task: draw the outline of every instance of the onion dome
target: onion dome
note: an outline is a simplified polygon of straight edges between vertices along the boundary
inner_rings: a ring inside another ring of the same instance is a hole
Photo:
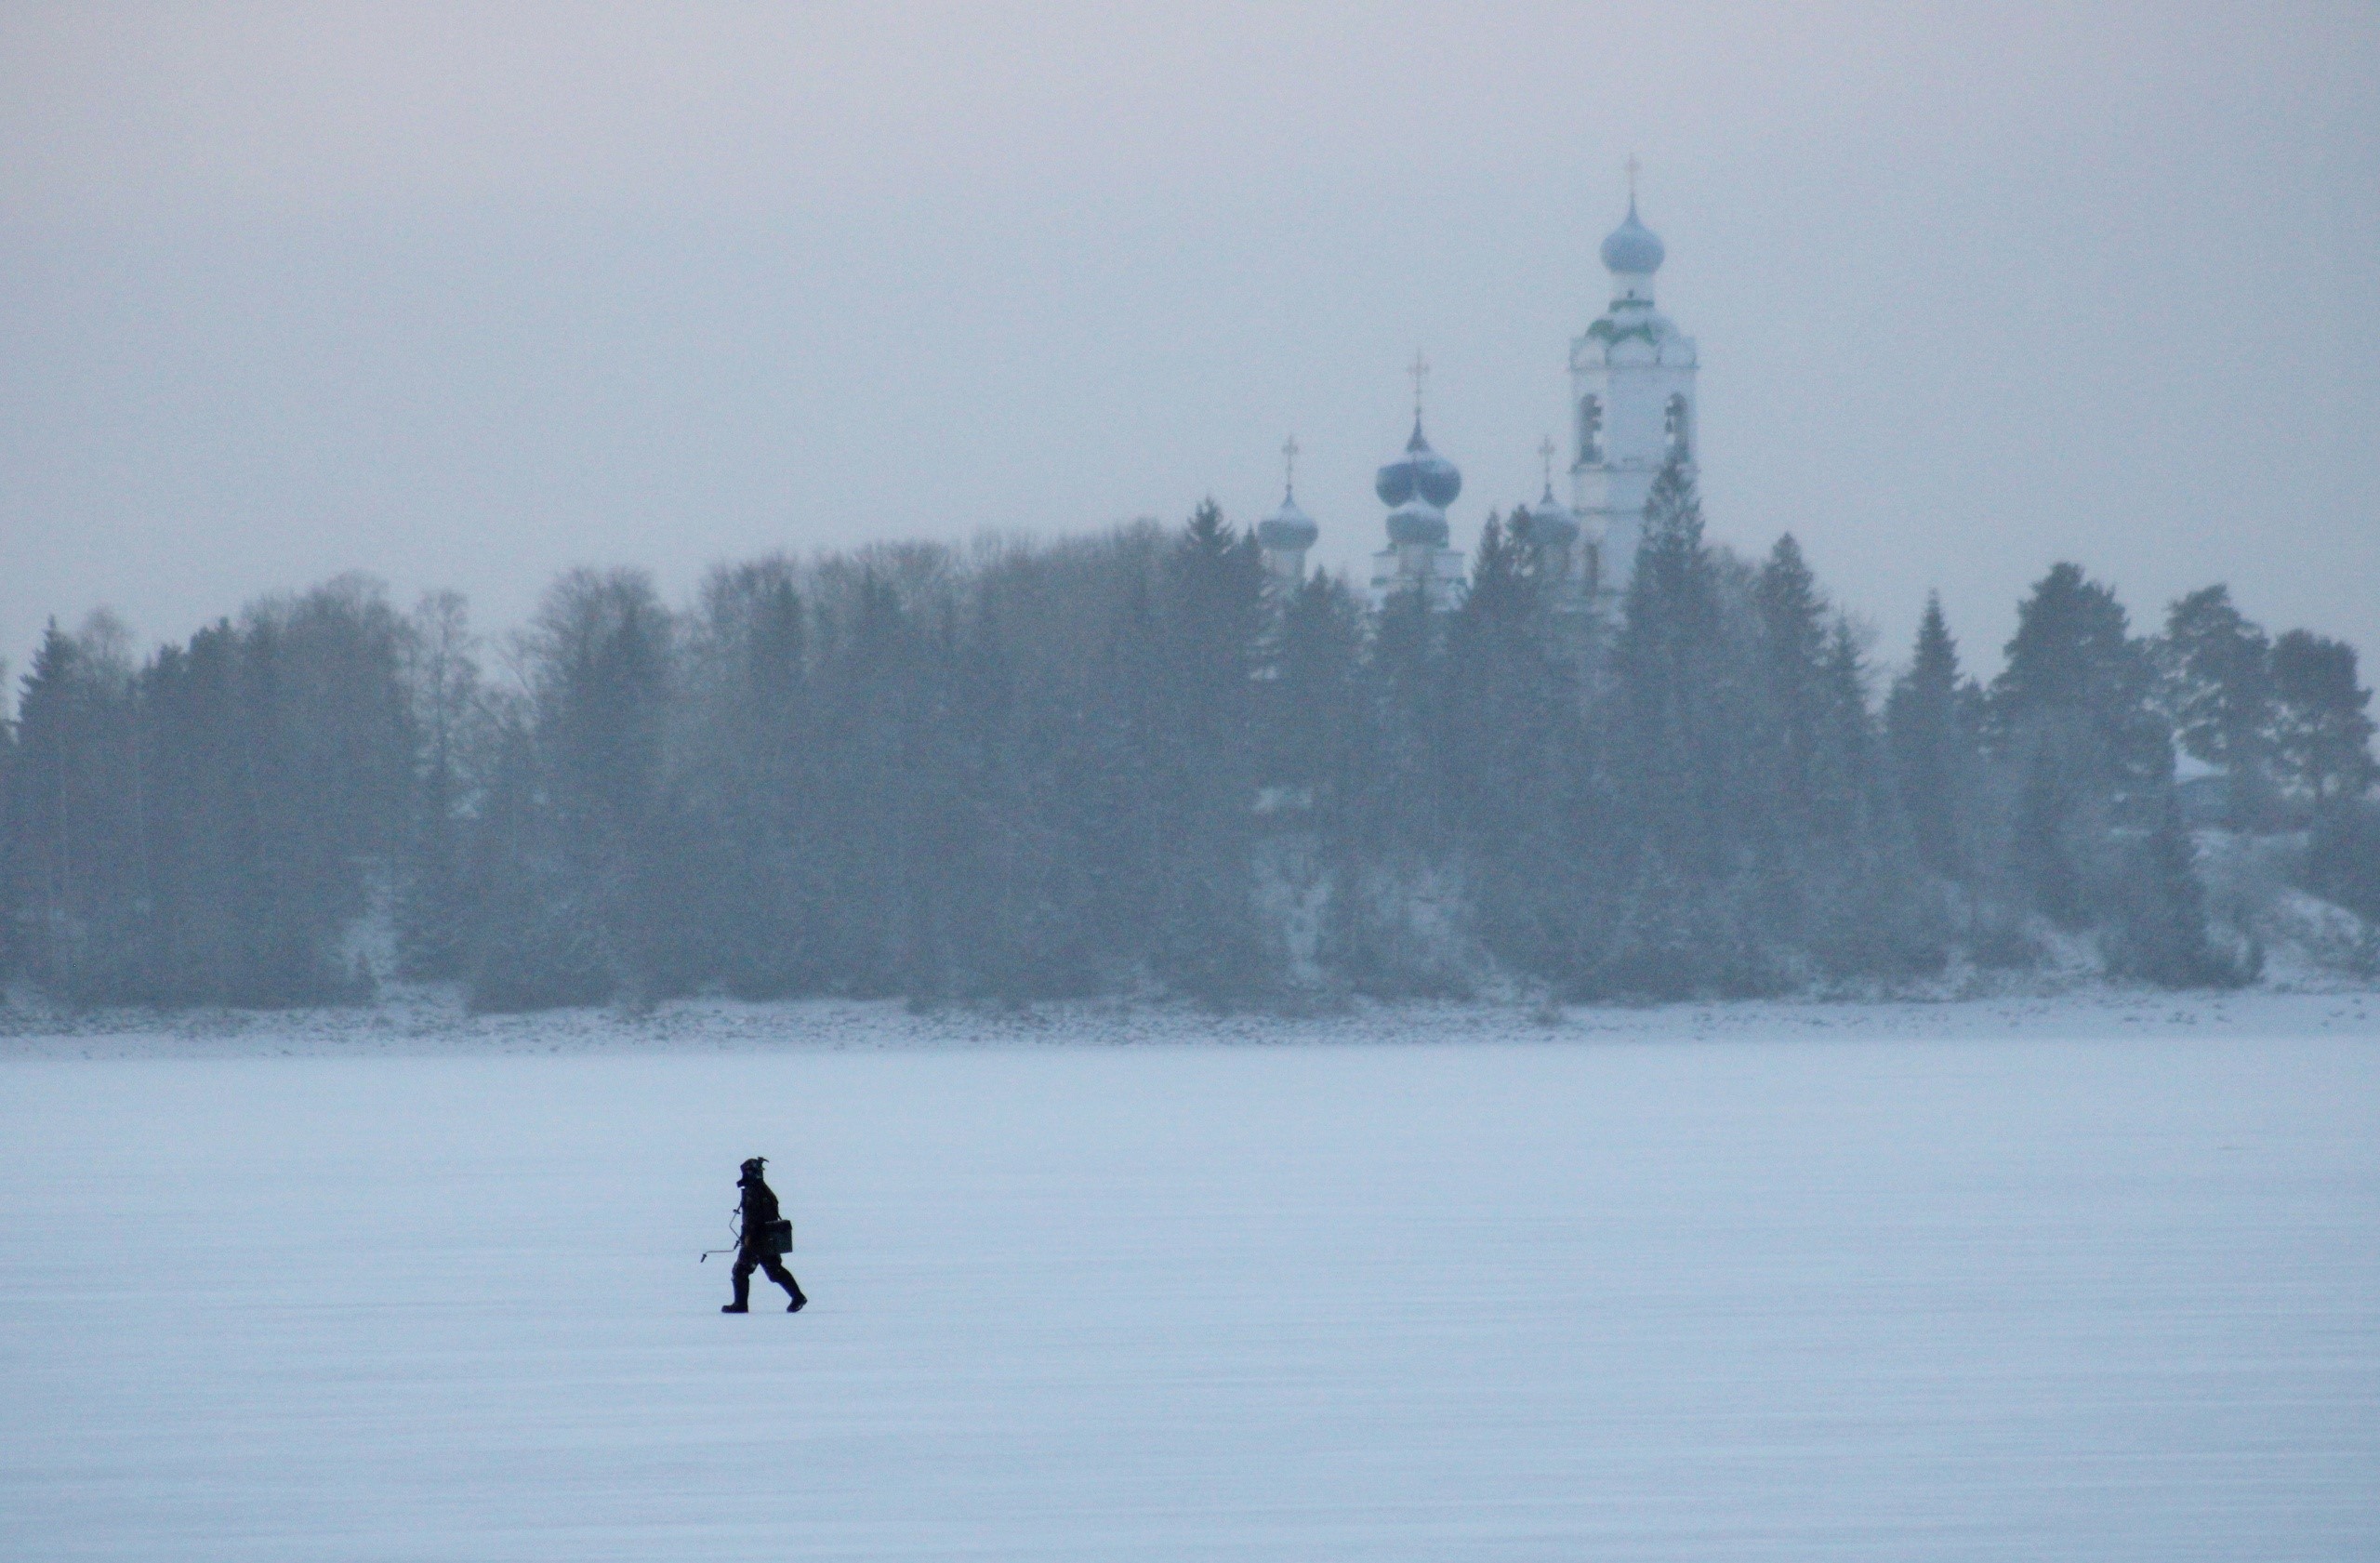
[[[1389,542],[1394,547],[1420,544],[1436,548],[1446,548],[1449,535],[1448,524],[1443,510],[1430,503],[1424,496],[1415,494],[1395,507],[1386,518]]]
[[[1624,221],[1607,236],[1601,246],[1601,258],[1607,270],[1615,273],[1649,274],[1658,270],[1665,258],[1665,247],[1660,239],[1639,220],[1633,193]]]
[[[1286,493],[1280,508],[1259,523],[1257,530],[1260,544],[1264,550],[1281,551],[1300,551],[1311,548],[1318,537],[1318,526],[1297,506],[1292,491]]]
[[[1549,480],[1540,500],[1530,505],[1522,512],[1527,522],[1525,536],[1533,546],[1562,548],[1575,540],[1581,529],[1572,511],[1554,496]]]
[[[1418,497],[1430,509],[1440,510],[1454,502],[1462,488],[1460,470],[1432,450],[1424,437],[1418,413],[1414,429],[1402,457],[1379,469],[1375,490],[1383,504],[1400,508]]]

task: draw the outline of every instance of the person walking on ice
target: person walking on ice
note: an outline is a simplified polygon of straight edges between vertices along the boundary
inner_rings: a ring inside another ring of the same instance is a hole
[[[754,1157],[741,1162],[738,1252],[733,1270],[734,1300],[721,1310],[731,1315],[747,1313],[751,1272],[763,1268],[772,1281],[784,1288],[790,1297],[787,1313],[798,1313],[808,1300],[780,1256],[791,1247],[790,1223],[781,1219],[779,1201],[763,1178],[765,1158]]]

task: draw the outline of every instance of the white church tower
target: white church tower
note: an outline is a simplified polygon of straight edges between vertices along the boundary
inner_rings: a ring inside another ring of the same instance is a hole
[[[1458,607],[1463,596],[1464,560],[1462,554],[1449,547],[1449,529],[1446,510],[1461,494],[1462,481],[1459,469],[1430,448],[1421,426],[1421,390],[1429,366],[1418,353],[1410,371],[1416,380],[1414,429],[1402,456],[1378,469],[1375,493],[1390,510],[1386,518],[1387,548],[1373,555],[1368,600],[1376,611],[1405,593],[1415,592],[1434,611]]]
[[[1696,345],[1654,307],[1654,276],[1665,258],[1664,245],[1638,219],[1634,188],[1636,164],[1630,160],[1631,195],[1626,219],[1602,243],[1601,258],[1612,276],[1610,307],[1573,344],[1570,360],[1573,430],[1572,508],[1592,547],[1587,565],[1595,572],[1592,589],[1613,595],[1625,593],[1644,530],[1646,496],[1658,472],[1673,454],[1684,457],[1690,475],[1696,461]]]

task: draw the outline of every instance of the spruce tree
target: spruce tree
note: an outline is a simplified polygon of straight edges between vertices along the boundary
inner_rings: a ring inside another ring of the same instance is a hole
[[[1760,629],[1761,709],[1766,752],[1756,762],[1770,784],[1772,815],[1764,824],[1781,843],[1805,843],[1821,828],[1816,810],[1827,704],[1828,605],[1791,533],[1779,537],[1755,581],[1752,594]]]
[[[1161,628],[1165,640],[1162,722],[1156,734],[1160,882],[1153,951],[1160,974],[1186,991],[1218,1001],[1251,993],[1266,980],[1268,963],[1251,900],[1257,763],[1255,674],[1264,625],[1264,571],[1255,537],[1239,534],[1210,499],[1199,506],[1166,563]]]
[[[1159,688],[1163,657],[1148,563],[1136,558],[1126,567],[1119,598],[1112,606],[1094,667],[1072,720],[1064,769],[1081,801],[1073,812],[1073,834],[1084,843],[1083,868],[1094,918],[1105,935],[1100,942],[1103,960],[1117,980],[1149,958],[1164,870],[1157,792],[1159,732],[1164,718]]]
[[[2154,825],[2130,852],[2127,869],[2104,941],[2109,971],[2166,987],[2235,987],[2253,979],[2261,962],[2253,953],[2246,961],[2227,958],[2215,948],[2208,927],[2204,893],[2195,868],[2195,852],[2176,800],[2169,788],[2158,805]]]
[[[1785,892],[1784,905],[1771,905],[1772,932],[1796,921],[1790,877],[1780,882],[1761,846],[1776,838],[1773,783],[1746,735],[1775,728],[1761,704],[1757,614],[1746,629],[1733,628],[1742,615],[1723,589],[1721,562],[1705,541],[1699,498],[1683,463],[1673,458],[1651,486],[1646,530],[1612,655],[1607,722],[1611,764],[1596,812],[1620,850],[1633,849],[1635,861],[1611,854],[1625,891],[1594,920],[1618,948],[1647,947],[1628,930],[1686,919],[1699,928],[1707,963],[1679,981],[1698,991],[1760,992],[1775,983],[1775,962],[1749,937],[1744,914],[1749,878],[1767,869],[1771,893]],[[1580,963],[1583,971],[1612,970],[1607,952],[1589,950]],[[1666,899],[1657,917],[1638,903],[1656,892]]]
[[[1963,816],[1973,783],[1975,761],[1972,734],[1962,712],[1962,680],[1955,642],[1950,633],[1937,593],[1929,593],[1908,670],[1897,681],[1886,707],[1886,733],[1900,800],[1918,857],[1929,870],[1946,879],[1964,880],[1968,869]]]
[[[74,935],[78,910],[88,902],[84,883],[88,813],[101,805],[87,796],[86,764],[82,753],[92,741],[89,691],[80,646],[51,617],[23,679],[15,727],[18,741],[8,801],[13,899],[26,920],[25,940],[40,975],[51,991],[64,998],[77,986],[83,941]]]
[[[1369,714],[1379,738],[1373,765],[1355,781],[1362,793],[1362,810],[1384,855],[1394,858],[1429,854],[1440,841],[1449,812],[1446,802],[1440,707],[1446,625],[1417,590],[1393,595],[1375,615],[1366,670]]]
[[[1716,564],[1703,538],[1703,522],[1692,478],[1681,461],[1672,459],[1651,485],[1646,526],[1613,654],[1615,772],[1627,827],[1647,838],[1673,868],[1692,880],[1730,872],[1746,828],[1736,783],[1742,753],[1734,668],[1723,617]]]
[[[1348,810],[1350,783],[1368,762],[1369,736],[1364,718],[1362,668],[1364,620],[1361,606],[1338,577],[1317,573],[1287,593],[1281,604],[1274,654],[1262,686],[1266,780],[1295,794],[1295,805],[1312,811],[1329,828]]]
[[[1520,971],[1556,979],[1568,974],[1580,939],[1581,846],[1572,828],[1580,811],[1576,785],[1586,764],[1576,671],[1522,546],[1508,539],[1492,514],[1483,531],[1466,599],[1449,619],[1438,708],[1445,715],[1438,735],[1454,839],[1463,845],[1465,889],[1488,951]]]
[[[139,964],[147,941],[142,911],[141,799],[134,709],[121,630],[96,615],[81,632],[69,634],[50,620],[19,692],[11,863],[24,916],[28,963],[50,992],[70,1000],[117,1001],[143,998]]]

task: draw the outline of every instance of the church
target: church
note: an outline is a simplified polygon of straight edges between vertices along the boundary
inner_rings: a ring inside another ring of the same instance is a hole
[[[1554,494],[1554,442],[1541,446],[1547,466],[1541,496],[1513,512],[1513,536],[1534,552],[1561,605],[1575,612],[1611,603],[1625,591],[1644,529],[1648,494],[1660,468],[1674,458],[1696,470],[1696,345],[1655,307],[1655,277],[1666,255],[1661,240],[1639,219],[1632,163],[1629,211],[1600,246],[1611,290],[1608,307],[1571,344],[1569,355],[1569,483],[1567,502]],[[1420,392],[1428,364],[1417,356],[1414,424],[1404,450],[1377,471],[1375,493],[1385,507],[1385,546],[1372,555],[1368,594],[1375,609],[1405,592],[1418,592],[1432,608],[1459,605],[1465,589],[1464,554],[1451,547],[1448,511],[1462,491],[1461,471],[1431,447],[1423,430]],[[1320,529],[1296,503],[1292,466],[1281,507],[1258,525],[1258,541],[1275,578],[1300,582]]]

